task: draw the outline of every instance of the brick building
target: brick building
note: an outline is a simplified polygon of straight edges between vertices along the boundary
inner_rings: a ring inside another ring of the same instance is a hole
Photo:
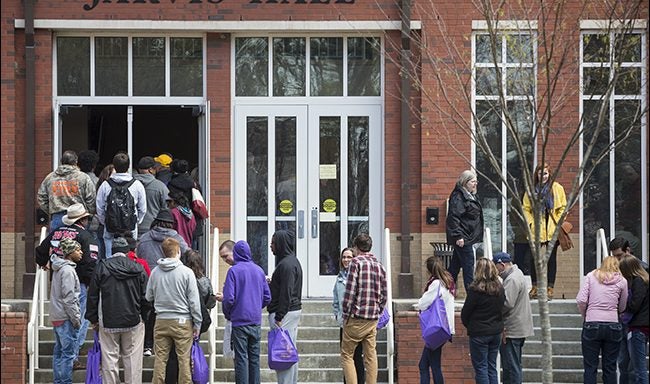
[[[391,228],[391,254],[397,297],[418,296],[426,275],[422,262],[433,253],[430,242],[445,241],[446,200],[462,170],[472,166],[484,171],[478,188],[495,250],[512,249],[513,226],[507,217],[510,195],[502,196],[490,182],[487,158],[466,132],[490,132],[485,136],[498,155],[504,174],[520,172],[512,161],[506,119],[472,119],[492,100],[523,104],[517,126],[536,131],[525,102],[533,95],[542,101],[552,87],[542,75],[544,52],[540,37],[552,32],[564,35],[566,64],[557,85],[566,91],[556,113],[548,151],[539,138],[526,143],[531,167],[542,159],[555,166],[563,154],[560,144],[568,142],[595,98],[609,106],[606,126],[614,139],[622,121],[636,115],[628,142],[611,150],[604,167],[597,168],[568,218],[574,224],[574,249],[560,254],[555,296],[574,297],[582,276],[596,265],[595,230],[603,226],[609,237],[622,233],[632,239],[636,254],[648,259],[648,2],[619,2],[615,23],[607,23],[607,9],[583,8],[579,1],[568,1],[561,24],[545,21],[533,1],[519,9],[506,8],[493,23],[469,1],[317,0],[72,0],[63,2],[4,0],[2,8],[2,298],[24,297],[32,284],[34,235],[38,231],[35,192],[44,176],[56,167],[63,150],[95,149],[100,155],[99,172],[119,149],[127,151],[133,160],[167,151],[197,167],[211,213],[209,224],[220,228],[222,238],[248,239],[259,264],[270,273],[274,264],[268,245],[275,228],[291,228],[297,232],[297,250],[305,271],[305,297],[331,296],[339,251],[358,231],[368,231],[375,240],[374,252],[384,258],[383,228]],[[622,29],[631,53],[622,60],[629,82],[609,93],[598,88],[598,78],[606,85]],[[591,127],[585,122],[585,133],[567,153],[558,181],[568,187],[579,169]],[[491,75],[496,68],[532,78],[526,89],[512,90],[506,74],[501,87]],[[492,43],[499,47],[499,55],[489,54]]]

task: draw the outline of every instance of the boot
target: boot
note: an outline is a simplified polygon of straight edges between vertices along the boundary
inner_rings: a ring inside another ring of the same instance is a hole
[[[547,290],[547,296],[549,301],[553,299],[554,290],[553,287],[548,287]]]
[[[530,300],[537,299],[538,297],[538,293],[537,286],[535,285],[533,285],[531,291],[530,289],[529,296]]]

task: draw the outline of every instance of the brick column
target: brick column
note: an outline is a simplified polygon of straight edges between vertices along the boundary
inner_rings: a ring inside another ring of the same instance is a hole
[[[2,362],[1,383],[26,383],[27,358],[27,333],[28,313],[22,312],[2,312],[1,321],[1,338]]]

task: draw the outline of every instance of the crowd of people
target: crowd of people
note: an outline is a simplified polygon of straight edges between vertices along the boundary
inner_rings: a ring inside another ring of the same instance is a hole
[[[143,357],[154,356],[153,383],[191,383],[190,351],[193,342],[211,323],[209,310],[220,300],[227,323],[223,348],[233,352],[236,383],[259,383],[262,312],[266,307],[270,329],[283,328],[296,346],[302,307],[303,269],[295,253],[296,238],[292,231],[279,230],[274,233],[269,246],[277,261],[271,277],[265,276],[246,241],[225,241],[219,248],[220,256],[229,266],[222,292],[214,292],[206,275],[201,254],[196,250],[203,222],[191,202],[201,187],[189,171],[188,162],[165,153],[155,157],[145,156],[138,161],[136,175],[129,174],[130,160],[126,153],[116,153],[111,164],[93,178],[98,156],[91,151],[64,151],[60,167],[45,178],[38,191],[38,204],[50,217],[50,234],[36,249],[36,262],[43,268],[52,270],[50,314],[55,336],[53,370],[55,383],[71,383],[72,371],[83,367],[78,358],[90,326],[97,332],[102,346],[101,366],[103,383],[120,383],[119,362],[121,358],[126,383],[141,383]],[[497,357],[500,352],[504,383],[522,383],[522,351],[526,338],[533,336],[533,320],[530,300],[538,296],[534,274],[532,290],[527,287],[524,269],[530,269],[530,250],[520,259],[502,251],[491,259],[475,256],[483,238],[484,215],[477,193],[477,174],[468,169],[461,174],[449,199],[446,230],[448,243],[455,249],[448,269],[438,257],[427,258],[425,265],[429,278],[416,308],[425,312],[437,298],[444,302],[450,334],[455,334],[454,309],[458,276],[462,268],[466,297],[459,317],[469,336],[469,347],[476,383],[497,383]],[[585,383],[595,383],[600,357],[604,383],[615,383],[617,366],[624,383],[647,383],[648,301],[648,266],[633,255],[626,240],[617,237],[610,242],[610,254],[597,269],[587,274],[575,301],[584,319],[582,338]],[[378,321],[387,306],[387,277],[385,268],[371,252],[372,238],[361,232],[340,254],[339,271],[333,290],[333,314],[340,328],[340,357],[345,383],[376,383],[378,371],[376,341]],[[553,297],[557,243],[550,243],[567,203],[561,184],[551,181],[548,164],[535,170],[535,198],[543,202],[541,228],[537,231],[530,196],[523,195],[525,220],[550,253],[547,297]],[[424,346],[419,363],[420,383],[444,383],[441,361],[443,344],[434,349]],[[277,373],[278,383],[298,383],[297,363]]]

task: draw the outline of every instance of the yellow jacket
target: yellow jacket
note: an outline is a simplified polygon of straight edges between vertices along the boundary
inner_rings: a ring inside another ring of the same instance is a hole
[[[558,222],[566,207],[567,203],[564,188],[559,183],[555,182],[552,185],[552,192],[554,204],[553,211],[549,213],[548,221],[545,217],[541,217],[542,227],[540,230],[540,242],[549,242],[556,228],[556,222]],[[523,201],[524,215],[534,237],[535,230],[534,225],[534,217],[530,200],[528,195],[524,194]],[[544,221],[546,221],[546,227],[543,226]]]

